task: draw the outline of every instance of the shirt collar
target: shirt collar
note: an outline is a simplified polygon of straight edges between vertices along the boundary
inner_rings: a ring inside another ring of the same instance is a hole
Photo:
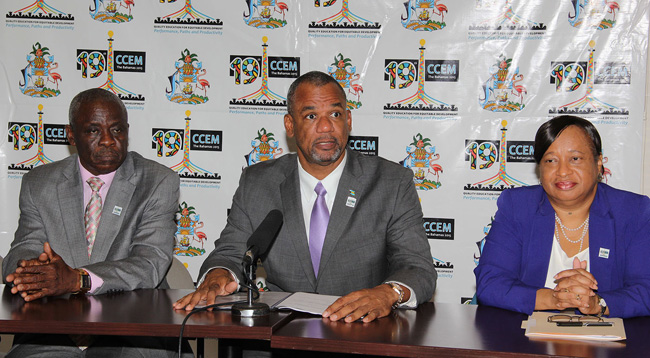
[[[343,159],[335,169],[326,177],[320,181],[323,185],[328,193],[335,193],[347,161],[348,156],[344,155]],[[298,164],[300,184],[304,193],[312,193],[315,195],[314,189],[319,181],[318,179],[314,177],[305,170],[298,159]]]
[[[79,158],[77,158],[78,163],[82,181],[84,185],[88,185],[87,180],[92,177],[97,177],[101,179],[104,183],[103,188],[109,188],[116,173],[116,171],[106,174],[98,175],[94,175],[87,170],[80,162]]]

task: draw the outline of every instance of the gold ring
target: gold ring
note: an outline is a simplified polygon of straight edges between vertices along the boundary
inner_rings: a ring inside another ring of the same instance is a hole
[[[564,288],[564,292],[568,293],[569,291],[569,289],[568,288]]]
[[[577,293],[576,298],[579,302],[581,299],[580,295],[578,294]]]

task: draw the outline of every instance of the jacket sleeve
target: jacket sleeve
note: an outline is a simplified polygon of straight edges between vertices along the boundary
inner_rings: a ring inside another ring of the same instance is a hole
[[[516,199],[512,197],[510,190],[504,190],[497,201],[497,212],[483,249],[478,266],[474,271],[476,276],[477,296],[479,303],[529,314],[533,312],[535,306],[536,292],[540,287],[535,287],[522,282],[520,278],[523,266],[525,266],[523,250],[524,250],[524,240],[527,240],[526,233],[521,224],[515,217],[517,212]]]
[[[650,315],[650,265],[647,264],[650,257],[650,198],[643,196],[637,206],[631,207],[625,215],[630,222],[629,229],[625,231],[621,243],[616,245],[616,259],[618,264],[622,269],[622,278],[611,278],[616,280],[620,282],[612,282],[612,289],[607,291],[598,291],[599,295],[605,299],[612,317],[618,317],[625,318]],[[619,219],[618,227],[621,224]]]
[[[389,263],[389,275],[385,281],[394,281],[402,283],[412,288],[416,296],[418,305],[431,299],[436,287],[437,275],[431,256],[431,249],[423,225],[423,215],[418,196],[412,178],[412,171],[404,171],[395,193],[397,197],[396,202],[386,235],[387,239],[387,259]]]
[[[244,254],[246,250],[246,243],[253,231],[253,227],[251,219],[245,209],[245,201],[244,196],[247,184],[246,181],[248,170],[244,170],[240,178],[239,185],[234,195],[230,212],[228,216],[226,225],[215,244],[215,248],[204,261],[199,272],[199,278],[203,278],[206,273],[212,269],[217,268],[226,268],[235,274],[240,282],[244,281],[241,263]]]
[[[18,228],[15,234],[15,238],[11,245],[11,248],[2,263],[3,282],[6,282],[6,276],[11,273],[15,272],[19,261],[25,259],[34,259],[43,252],[43,245],[48,239],[44,224],[36,204],[33,199],[31,187],[31,181],[27,175],[23,177],[20,191],[19,202],[20,215]]]

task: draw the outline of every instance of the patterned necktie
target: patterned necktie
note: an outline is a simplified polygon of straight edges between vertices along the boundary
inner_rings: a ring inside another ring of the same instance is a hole
[[[92,177],[87,180],[87,182],[92,190],[91,197],[85,211],[84,219],[85,225],[85,231],[88,248],[88,256],[91,256],[96,234],[100,219],[102,207],[102,200],[99,191],[104,184],[104,183],[99,177]]]
[[[314,204],[311,215],[309,235],[309,244],[311,257],[315,275],[318,276],[318,272],[324,239],[325,237],[329,220],[329,213],[325,199],[325,195],[327,192],[321,182],[318,182],[314,190],[318,195]]]

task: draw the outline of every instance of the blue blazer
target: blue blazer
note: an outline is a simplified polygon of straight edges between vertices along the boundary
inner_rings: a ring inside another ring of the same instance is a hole
[[[497,202],[498,210],[484,246],[478,267],[474,270],[477,286],[477,295],[479,303],[531,314],[534,309],[537,290],[544,287],[550,256],[554,231],[554,211],[542,187],[538,185],[507,190],[502,193]],[[650,201],[648,197],[612,188],[605,184],[599,183],[590,211],[589,228],[589,256],[591,272],[598,282],[598,294],[606,300],[612,317],[650,316]]]

